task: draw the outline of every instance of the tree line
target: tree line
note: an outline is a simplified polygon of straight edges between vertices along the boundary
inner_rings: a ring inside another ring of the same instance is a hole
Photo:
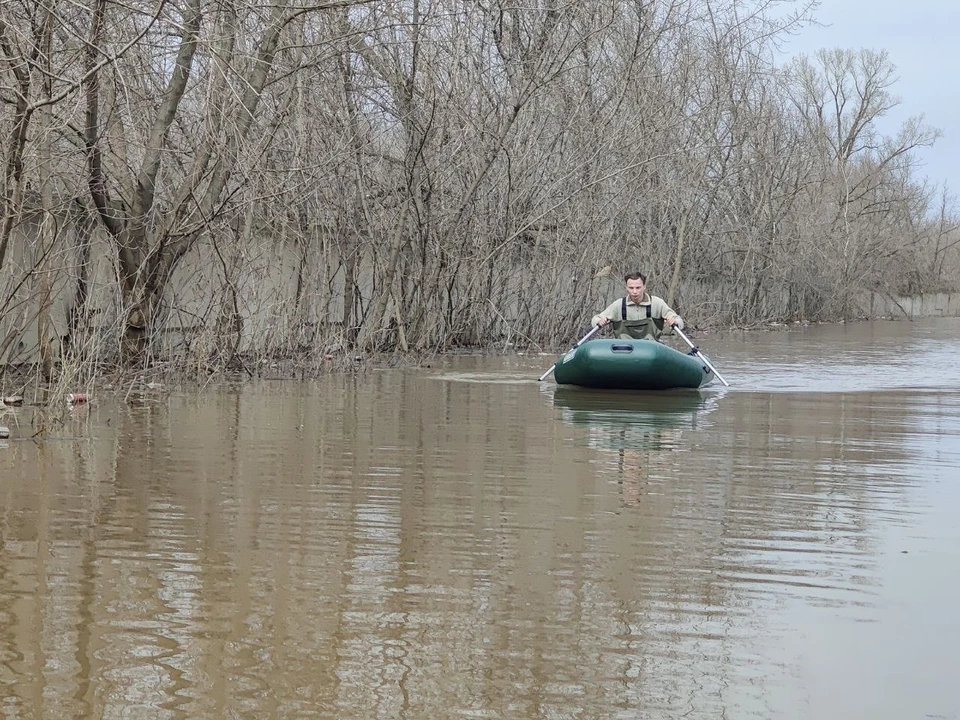
[[[160,362],[207,368],[252,368],[270,358],[316,362],[346,348],[425,352],[464,346],[556,346],[577,334],[618,289],[622,272],[641,267],[664,297],[696,325],[751,326],[790,319],[829,320],[859,316],[864,292],[915,293],[957,289],[959,254],[954,198],[919,178],[916,152],[939,137],[919,116],[887,134],[879,126],[896,103],[896,69],[884,50],[829,49],[785,59],[781,43],[813,19],[814,3],[767,0],[551,0],[467,2],[460,0],[280,0],[268,5],[237,0],[5,1],[0,9],[0,82],[3,173],[0,179],[0,363],[33,362],[47,379],[65,365],[143,367]]]

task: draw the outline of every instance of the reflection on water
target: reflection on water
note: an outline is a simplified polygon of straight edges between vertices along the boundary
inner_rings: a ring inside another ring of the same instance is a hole
[[[333,376],[314,383],[261,383],[228,392],[158,394],[135,402],[103,395],[52,440],[35,443],[16,434],[0,452],[0,707],[8,717],[289,718],[661,718],[956,717],[960,711],[952,683],[960,631],[953,599],[959,590],[960,398],[952,375],[926,373],[924,392],[888,385],[856,390],[757,388],[745,381],[740,347],[710,343],[711,353],[732,389],[675,394],[585,392],[537,382],[543,358],[445,358],[442,368]],[[749,360],[761,379],[791,351],[792,334],[756,339]],[[847,349],[824,346],[815,364]],[[956,341],[922,327],[925,340]]]
[[[652,392],[617,391],[558,386],[553,389],[553,405],[561,410],[560,417],[566,422],[587,427],[589,431],[587,441],[590,446],[625,452],[648,450],[676,449],[682,440],[682,430],[696,428],[717,405],[719,395],[711,395],[698,391]]]

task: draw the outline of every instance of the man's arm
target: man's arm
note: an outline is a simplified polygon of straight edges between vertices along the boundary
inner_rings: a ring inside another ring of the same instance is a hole
[[[666,325],[671,326],[675,326],[682,330],[684,327],[684,320],[661,298],[654,296],[652,299],[652,313],[654,317],[659,317],[663,319]]]
[[[617,300],[613,302],[599,314],[594,316],[591,321],[591,326],[604,326],[610,322],[619,319],[621,300]]]

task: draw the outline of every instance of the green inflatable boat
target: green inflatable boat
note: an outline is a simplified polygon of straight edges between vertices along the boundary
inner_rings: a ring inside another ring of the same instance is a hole
[[[553,371],[557,384],[595,388],[616,389],[661,390],[676,388],[700,388],[713,381],[715,373],[699,358],[652,340],[599,339],[583,343],[559,358]]]

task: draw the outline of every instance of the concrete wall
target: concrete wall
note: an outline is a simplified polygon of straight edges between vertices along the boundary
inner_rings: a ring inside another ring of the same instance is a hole
[[[233,311],[234,295],[243,326],[240,350],[249,350],[267,346],[279,338],[303,335],[302,341],[309,342],[313,330],[342,319],[343,277],[335,244],[319,239],[312,243],[302,263],[300,294],[297,301],[298,272],[301,268],[300,248],[277,238],[262,238],[242,243],[230,234],[213,239],[207,235],[181,260],[166,290],[162,353],[183,351],[185,342],[205,344],[216,343],[217,318]],[[38,359],[37,299],[43,295],[45,278],[52,278],[49,341],[59,348],[58,338],[66,335],[68,308],[74,300],[80,270],[76,228],[63,222],[54,252],[48,254],[38,268],[37,226],[27,222],[14,233],[5,266],[0,273],[0,364],[30,363]],[[100,355],[107,356],[118,344],[122,315],[117,291],[116,249],[99,228],[92,238],[87,269],[89,325]],[[372,275],[366,270],[357,281],[368,302],[372,291]],[[202,354],[205,348],[195,347]]]
[[[216,320],[232,313],[234,292],[242,324],[239,350],[254,351],[292,342],[309,348],[343,317],[343,278],[336,242],[328,238],[314,237],[303,259],[298,246],[280,237],[260,237],[244,241],[221,229],[222,235],[205,237],[182,260],[167,289],[161,355],[189,353],[202,357],[221,340],[215,333],[230,330]],[[16,232],[0,278],[0,311],[0,364],[34,362],[38,355],[36,300],[44,290],[45,277],[53,278],[50,339],[54,343],[67,332],[67,308],[73,300],[78,276],[77,228],[72,218],[64,217],[60,224],[56,252],[47,255],[40,272],[29,273],[38,255],[36,223],[28,219]],[[121,311],[117,293],[115,248],[100,228],[91,237],[89,275],[89,326],[94,329],[92,355],[107,357],[118,347]],[[939,293],[913,297],[897,297],[865,292],[860,299],[860,313],[871,318],[890,317],[960,316],[960,293]],[[361,258],[358,286],[366,308],[376,293],[370,258]],[[609,278],[609,292],[601,291],[595,307],[620,291],[620,278]],[[717,288],[702,288],[704,298],[717,298]],[[771,297],[786,305],[787,299],[772,288]],[[297,301],[297,277],[302,264],[302,283]],[[510,316],[515,307],[501,307],[501,311]]]
[[[863,304],[866,313],[872,318],[887,317],[960,317],[960,293],[935,293],[917,296],[892,296],[870,293],[865,298]]]

